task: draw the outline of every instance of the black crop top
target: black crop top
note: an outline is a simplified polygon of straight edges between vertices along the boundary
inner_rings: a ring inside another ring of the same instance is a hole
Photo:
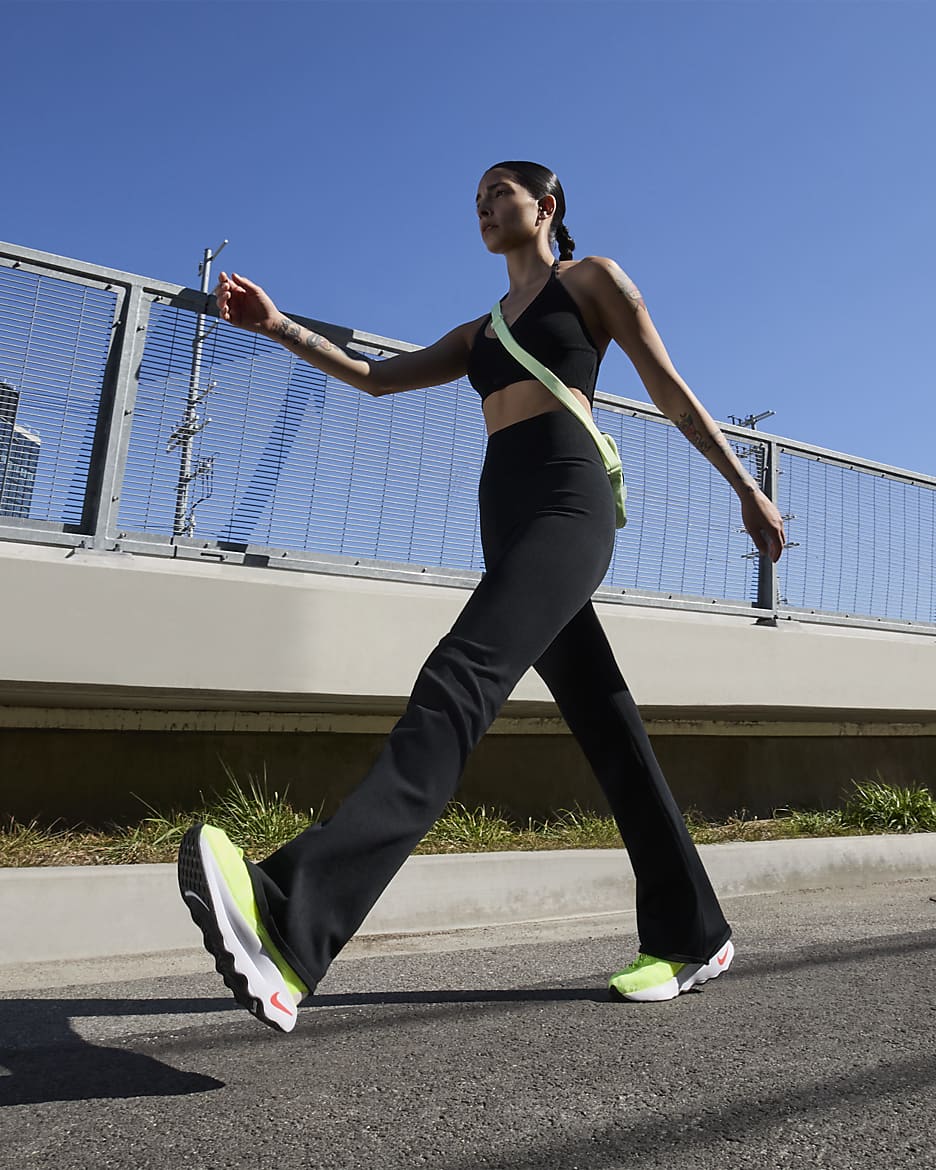
[[[580,310],[571,295],[558,278],[559,264],[557,259],[545,286],[509,328],[520,345],[556,374],[565,385],[581,390],[591,403],[594,394],[600,357]],[[491,319],[489,315],[476,334],[468,357],[467,375],[471,384],[483,400],[491,394],[516,382],[534,380],[530,372],[513,358],[498,339],[486,337],[485,331]]]

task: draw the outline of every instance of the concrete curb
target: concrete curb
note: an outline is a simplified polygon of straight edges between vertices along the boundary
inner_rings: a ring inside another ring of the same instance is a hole
[[[585,850],[410,857],[361,926],[360,935],[423,933],[616,913],[633,908],[635,882],[624,850]],[[180,901],[173,865],[133,865],[127,866],[8,869],[0,871],[0,928],[3,940],[0,967],[18,964],[179,951],[197,946],[201,938]],[[936,875],[936,833],[813,839],[702,846],[700,852],[715,889],[721,897],[806,889],[845,887]]]

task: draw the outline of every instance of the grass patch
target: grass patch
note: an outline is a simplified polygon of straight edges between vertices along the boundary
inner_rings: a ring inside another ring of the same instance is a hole
[[[792,810],[789,814],[789,824],[797,836],[812,837],[820,837],[854,835],[857,827],[845,823],[841,810]]]
[[[772,840],[800,834],[792,832],[786,818],[776,815],[772,818],[759,818],[743,810],[732,815],[724,821],[714,821],[704,817],[697,810],[689,810],[685,815],[687,827],[693,840],[697,845]]]
[[[204,821],[221,827],[253,859],[263,858],[319,819],[322,811],[297,809],[288,800],[288,792],[269,791],[265,769],[262,778],[249,777],[245,788],[224,764],[231,787],[208,798],[201,794],[196,809],[164,813],[144,805],[149,813],[139,823],[100,830],[10,821],[0,827],[0,867],[166,863],[174,862],[182,835],[195,822]],[[852,835],[879,832],[936,831],[936,801],[926,786],[898,787],[879,780],[855,782],[839,810],[781,809],[772,818],[757,818],[743,810],[724,821],[715,822],[692,810],[686,813],[687,828],[696,844]],[[579,808],[559,811],[553,818],[515,823],[500,809],[452,803],[414,851],[423,854],[622,847],[615,820]]]
[[[923,831],[936,831],[936,801],[928,788],[917,784],[907,787],[890,785],[879,779],[854,784],[854,790],[842,809],[843,823],[868,832],[892,832],[903,833]]]
[[[516,850],[525,851],[577,848],[621,848],[622,842],[614,820],[583,810],[562,810],[552,819],[538,821],[531,818],[524,824],[513,823],[500,809],[489,810],[484,806],[472,811],[462,804],[454,803],[448,806],[442,817],[419,844],[414,852],[422,854]]]
[[[298,810],[288,801],[288,790],[270,792],[265,768],[261,779],[249,775],[246,789],[242,787],[233,771],[221,761],[229,782],[229,788],[207,800],[200,794],[201,805],[193,812],[174,811],[165,816],[153,808],[140,826],[156,848],[168,848],[174,856],[183,835],[192,824],[201,821],[217,826],[251,856],[264,857],[320,819],[320,810]]]
[[[270,791],[265,770],[259,779],[249,775],[244,788],[230,768],[221,761],[231,786],[222,793],[199,794],[199,804],[193,809],[162,812],[140,801],[149,814],[132,825],[113,824],[101,829],[56,824],[42,828],[35,819],[27,825],[11,820],[0,826],[0,867],[166,863],[175,862],[181,837],[192,824],[201,821],[218,826],[251,857],[260,859],[320,819],[320,810],[299,811],[288,801],[288,792]]]

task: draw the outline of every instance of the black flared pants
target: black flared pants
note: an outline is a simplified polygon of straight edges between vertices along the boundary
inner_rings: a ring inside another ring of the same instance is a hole
[[[337,953],[355,932],[387,884],[454,795],[468,757],[531,664],[543,678],[598,779],[618,825],[636,875],[638,931],[641,951],[675,961],[706,962],[731,933],[654,755],[636,705],[617,666],[590,599],[608,569],[614,540],[614,506],[608,479],[593,441],[576,418],[564,410],[548,412],[501,429],[489,438],[479,489],[482,541],[486,570],[453,626],[434,649],[418,675],[406,711],[391,732],[372,768],[328,821],[307,830],[250,870],[261,912],[284,956],[312,991]]]

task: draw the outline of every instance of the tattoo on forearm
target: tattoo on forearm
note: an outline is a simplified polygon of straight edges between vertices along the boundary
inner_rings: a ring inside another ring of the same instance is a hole
[[[644,301],[638,288],[630,278],[622,271],[619,276],[616,272],[613,275],[614,282],[621,293],[631,302],[634,307],[644,306]]]
[[[301,327],[283,315],[280,320],[277,330],[278,337],[285,342],[301,345],[312,350],[321,349],[324,353],[331,350],[335,347],[325,338],[311,331],[307,331],[307,335],[303,341]]]
[[[733,452],[724,436],[719,430],[715,436],[705,434],[700,431],[694,415],[690,412],[685,412],[676,419],[676,425],[684,435],[700,452],[708,457],[713,450],[721,450],[731,465]],[[738,485],[748,492],[753,493],[759,490],[757,484],[747,471],[742,470],[738,477]],[[728,476],[730,482],[734,476]]]
[[[277,332],[280,339],[287,342],[298,343],[301,341],[301,330],[299,326],[288,318],[284,316],[281,317],[277,328]]]
[[[712,439],[699,431],[693,415],[689,412],[685,412],[676,419],[676,425],[688,440],[703,454],[707,454],[714,446]]]
[[[330,351],[335,347],[327,339],[322,336],[310,331],[307,336],[304,343],[306,347],[313,350],[320,349],[325,352]]]

